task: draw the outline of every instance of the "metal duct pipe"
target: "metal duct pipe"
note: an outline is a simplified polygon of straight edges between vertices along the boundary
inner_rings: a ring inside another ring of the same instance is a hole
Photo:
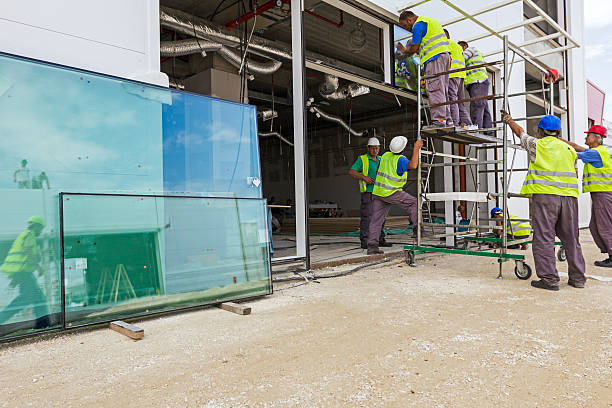
[[[163,57],[169,57],[189,55],[206,51],[217,51],[223,46],[221,44],[202,39],[185,39],[187,40],[169,41],[164,41],[160,43],[160,55]]]
[[[278,138],[285,143],[291,146],[294,146],[294,144],[285,138],[277,132],[258,132],[258,136],[261,138],[270,137],[276,137]]]
[[[269,62],[258,62],[248,59],[246,66],[249,73],[268,75],[272,74],[280,68],[282,64],[280,61],[272,60]],[[226,47],[222,46],[217,52],[227,61],[232,65],[239,69],[241,68],[242,59],[240,55],[236,52]]]
[[[337,123],[348,131],[352,135],[358,137],[368,137],[368,131],[366,130],[359,132],[353,129],[343,120],[341,118],[327,113],[315,106],[310,106],[310,112],[314,113],[318,117],[328,121]]]
[[[319,93],[324,97],[333,93],[338,90],[339,86],[339,80],[337,76],[329,74],[325,74],[323,82],[319,85]]]
[[[347,86],[344,86],[332,93],[327,95],[321,94],[322,97],[329,100],[343,100],[349,97],[355,97],[367,94],[370,92],[370,88],[366,86],[356,83],[352,83]]]
[[[241,39],[237,36],[229,32],[225,29],[203,19],[195,17],[187,13],[166,7],[160,7],[160,24],[165,27],[187,34],[218,42],[229,47],[236,47],[240,45]],[[270,55],[289,60],[291,60],[291,50],[284,45],[272,42],[262,38],[253,36],[249,45],[249,51],[256,53],[263,53],[263,55]]]
[[[274,110],[270,109],[258,111],[257,116],[263,120],[261,121],[267,121],[278,117],[278,112]]]

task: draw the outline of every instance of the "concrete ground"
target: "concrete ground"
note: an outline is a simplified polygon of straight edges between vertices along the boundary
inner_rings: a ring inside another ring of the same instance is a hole
[[[137,342],[104,328],[0,346],[0,407],[117,407],[377,407],[612,407],[612,282],[588,281],[586,289],[580,290],[567,286],[563,277],[560,292],[541,291],[514,277],[511,263],[504,264],[505,280],[496,280],[497,264],[492,259],[443,255],[418,261],[418,268],[411,268],[398,260],[347,276],[298,286],[298,281],[277,286],[274,295],[250,303],[254,312],[247,317],[212,308],[136,322],[145,330],[145,339]],[[593,266],[593,261],[601,258],[587,231],[581,233],[588,274],[612,277],[612,271]],[[343,266],[319,272],[332,272],[352,267]],[[559,270],[566,271],[566,264],[559,264]]]

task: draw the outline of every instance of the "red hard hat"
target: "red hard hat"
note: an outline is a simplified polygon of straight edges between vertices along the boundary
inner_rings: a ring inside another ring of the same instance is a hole
[[[595,133],[603,137],[607,137],[607,130],[604,126],[598,125],[592,125],[586,133]]]

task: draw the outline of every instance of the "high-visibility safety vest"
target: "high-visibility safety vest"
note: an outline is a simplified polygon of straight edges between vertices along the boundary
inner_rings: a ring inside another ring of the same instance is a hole
[[[587,162],[584,167],[583,178],[583,192],[599,192],[612,191],[612,160],[609,152],[606,147],[600,145],[594,149],[598,151],[603,163],[603,168],[596,168]]]
[[[360,158],[362,162],[362,170],[361,174],[367,177],[369,172],[369,154],[365,154],[360,156]],[[363,180],[359,180],[360,192],[362,193],[366,192],[367,187],[367,183]],[[377,155],[377,159],[380,164],[381,157]]]
[[[449,39],[449,44],[451,59],[451,65],[450,70],[465,68],[465,60],[462,47],[458,43],[454,41]],[[462,71],[458,72],[449,74],[449,78],[466,78],[466,71]]]
[[[17,273],[27,272],[31,273],[35,271],[38,266],[39,260],[39,256],[34,231],[28,230],[21,233],[13,243],[0,269],[3,272],[9,275]],[[25,247],[31,248],[30,255],[26,254]]]
[[[521,190],[521,194],[529,196],[532,194],[550,194],[564,196],[578,197],[579,193],[578,186],[578,181],[574,166],[577,155],[574,149],[562,141],[554,137],[546,137],[537,140],[536,151],[536,158],[535,162],[530,162],[527,175],[524,182]]]
[[[481,67],[465,71],[466,75],[465,84],[468,85],[482,79],[488,79],[488,75],[485,67]],[[471,49],[475,51],[476,55],[473,56],[465,61],[467,67],[485,64],[486,63],[481,54],[480,51],[474,48],[470,47]]]
[[[421,61],[421,65],[423,65],[431,58],[435,56],[446,52],[450,54],[449,42],[440,23],[436,19],[429,17],[418,17],[415,23],[424,22],[427,24],[427,31],[421,40],[419,51],[419,56]]]
[[[395,64],[395,86],[400,87],[407,89],[409,89],[408,82],[408,80],[405,75],[402,75],[398,73],[398,63],[396,59]]]
[[[528,236],[532,233],[532,228],[529,222],[517,221],[521,219],[515,215],[510,215],[510,220],[509,220],[511,227],[511,231],[508,231],[508,233],[511,233],[513,237],[518,238],[523,238]]]
[[[387,197],[396,192],[401,190],[407,181],[407,171],[401,176],[397,174],[397,164],[401,155],[390,152],[387,152],[382,155],[374,184],[373,195],[384,197]]]

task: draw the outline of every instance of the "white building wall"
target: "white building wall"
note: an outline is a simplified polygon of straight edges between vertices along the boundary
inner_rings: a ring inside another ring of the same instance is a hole
[[[4,1],[0,10],[0,51],[112,75],[167,86],[168,82],[167,76],[160,72],[159,45],[159,0],[114,0],[94,1],[72,0],[23,0],[14,2]]]

